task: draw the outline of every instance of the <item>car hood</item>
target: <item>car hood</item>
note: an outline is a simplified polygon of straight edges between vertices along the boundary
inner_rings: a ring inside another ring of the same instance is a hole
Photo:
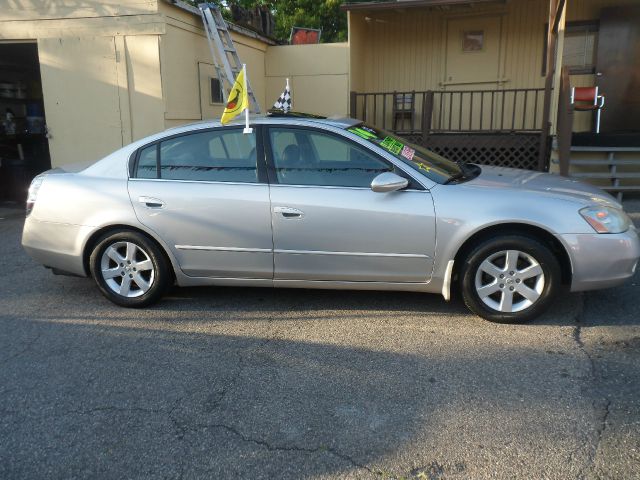
[[[570,200],[576,200],[588,204],[596,203],[618,208],[622,208],[621,204],[613,197],[596,186],[586,184],[577,180],[554,174],[502,167],[489,166],[481,165],[481,175],[466,183],[466,185],[483,188],[504,189],[534,192]]]

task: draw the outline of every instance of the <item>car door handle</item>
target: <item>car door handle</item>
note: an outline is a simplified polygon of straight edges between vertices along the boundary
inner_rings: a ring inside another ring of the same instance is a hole
[[[288,218],[301,218],[305,213],[300,210],[295,208],[287,207],[282,207],[278,206],[273,208],[273,213],[280,213],[283,217]]]
[[[141,203],[145,206],[149,208],[163,208],[165,204],[162,200],[156,198],[145,196],[140,196],[138,200],[140,204]]]

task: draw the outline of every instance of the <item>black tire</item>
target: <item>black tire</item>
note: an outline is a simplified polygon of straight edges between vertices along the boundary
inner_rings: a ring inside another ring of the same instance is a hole
[[[561,273],[558,260],[547,246],[535,239],[522,235],[506,235],[484,241],[475,246],[467,256],[462,266],[460,280],[462,295],[465,303],[470,310],[488,321],[500,323],[523,323],[533,320],[546,310],[561,287]],[[516,269],[508,268],[507,261],[513,266],[515,257]],[[542,273],[534,277],[527,277],[539,271]],[[511,307],[508,300],[512,300]]]
[[[123,230],[115,232],[110,232],[98,239],[90,257],[90,265],[91,273],[103,295],[114,303],[123,307],[138,308],[147,306],[159,300],[167,290],[172,282],[172,275],[168,262],[160,248],[146,236],[137,232],[129,230]],[[131,260],[127,259],[131,250]],[[118,263],[113,257],[119,258]]]

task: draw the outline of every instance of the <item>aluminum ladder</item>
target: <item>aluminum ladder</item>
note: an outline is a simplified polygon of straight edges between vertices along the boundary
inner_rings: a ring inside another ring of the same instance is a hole
[[[223,86],[223,90],[228,98],[232,87],[236,79],[242,68],[242,64],[239,57],[228,29],[227,24],[217,6],[210,3],[203,3],[198,5],[203,21],[216,73]],[[247,75],[246,82],[249,100],[249,109],[255,113],[260,113],[260,107],[252,89]]]

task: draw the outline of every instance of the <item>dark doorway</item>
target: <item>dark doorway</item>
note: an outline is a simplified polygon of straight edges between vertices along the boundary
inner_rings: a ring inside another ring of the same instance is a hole
[[[605,95],[605,104],[602,111],[601,124],[601,132],[606,133],[640,131],[640,7],[621,7],[602,9],[598,42],[597,73],[597,81],[601,95]]]
[[[25,201],[29,183],[34,176],[43,171],[51,168],[50,156],[46,134],[46,125],[37,46],[35,43],[0,43],[0,201]]]

